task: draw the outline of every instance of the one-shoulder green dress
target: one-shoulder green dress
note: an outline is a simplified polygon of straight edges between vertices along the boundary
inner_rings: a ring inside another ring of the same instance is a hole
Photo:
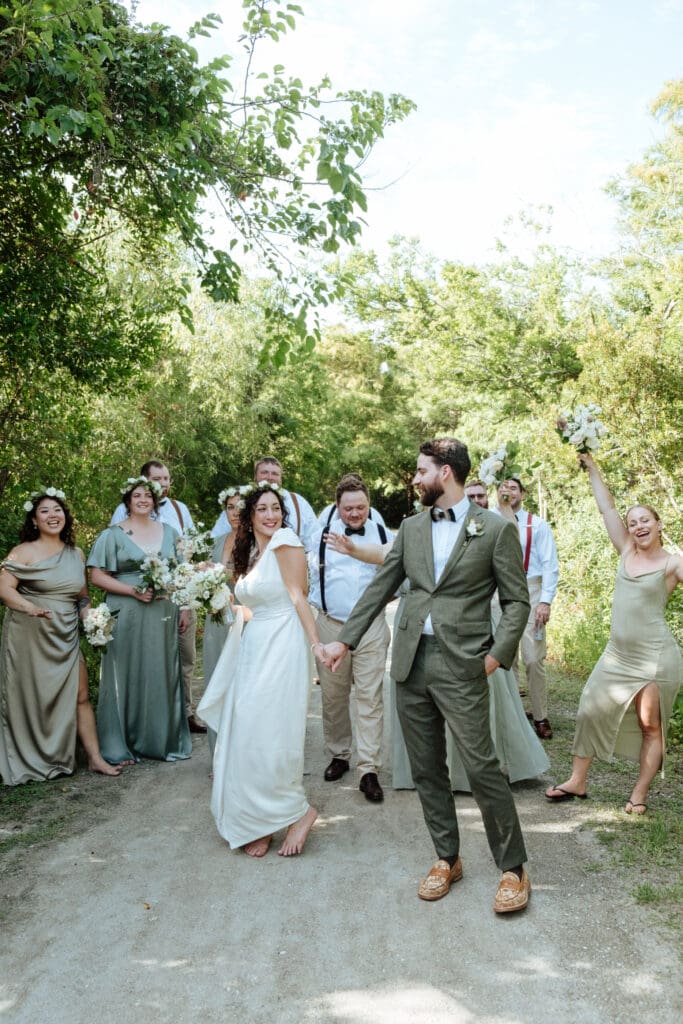
[[[622,557],[617,570],[609,641],[587,682],[580,700],[572,754],[581,757],[595,757],[608,760],[615,754],[630,760],[639,761],[642,738],[633,702],[634,696],[651,681],[658,685],[663,740],[683,673],[681,652],[664,619],[664,611],[669,597],[666,585],[666,566],[635,577],[628,574]]]
[[[156,599],[147,604],[129,596],[108,593],[105,601],[112,612],[118,611],[113,638],[101,660],[101,673],[97,715],[98,738],[103,757],[112,764],[144,757],[169,761],[187,758],[191,753],[191,741],[185,712],[178,640],[178,609],[169,599]],[[86,564],[101,569],[123,582],[137,586],[142,584],[140,566],[147,553],[137,546],[119,525],[103,530],[93,546]],[[160,554],[166,558],[175,557],[176,530],[163,523],[163,539]]]
[[[2,566],[18,580],[18,590],[25,599],[52,612],[51,619],[34,617],[10,608],[5,610],[0,651],[0,775],[7,786],[73,773],[75,761],[77,700],[79,679],[79,644],[77,598],[83,587],[85,578],[83,561],[77,549],[66,546],[58,554],[28,566],[7,559]]]

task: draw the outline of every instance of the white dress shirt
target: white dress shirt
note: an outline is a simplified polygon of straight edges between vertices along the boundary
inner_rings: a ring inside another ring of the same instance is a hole
[[[181,502],[177,502],[183,516],[183,525],[181,525],[176,509],[169,498],[164,498],[160,500],[158,513],[152,512],[151,517],[169,525],[181,535],[187,528],[194,528],[192,517],[186,505]],[[110,526],[116,525],[127,518],[128,513],[124,504],[120,503],[115,510],[110,521]]]
[[[462,500],[452,507],[452,511],[455,517],[455,522],[449,518],[436,520],[431,522],[434,570],[434,580],[438,583],[462,529],[471,504],[469,498],[465,496]],[[422,634],[433,636],[434,632],[430,613],[423,626]]]
[[[529,562],[527,573],[528,578],[541,578],[541,592],[538,603],[551,603],[557,592],[559,576],[559,560],[556,546],[551,529],[547,521],[532,513],[531,534],[532,538]],[[515,514],[523,557],[526,550],[528,512],[521,508]],[[497,508],[495,513],[500,514]]]
[[[348,619],[355,605],[375,575],[379,567],[337,552],[325,544],[324,579],[325,605],[329,616],[343,623]],[[309,562],[311,565],[315,556],[315,571],[311,573],[311,589],[309,595],[309,603],[322,611],[322,602],[318,553],[323,531],[319,528],[314,538],[314,545]],[[376,523],[369,519],[365,523],[363,535],[357,534],[352,535],[353,543],[359,546],[383,544]],[[344,532],[344,524],[338,519],[335,532]]]
[[[297,493],[296,497],[298,502],[300,514],[300,530],[299,535],[306,551],[312,550],[313,539],[319,527],[315,514],[309,502]],[[297,515],[296,510],[289,491],[281,489],[290,526],[296,533]],[[222,534],[228,534],[233,531],[227,519],[228,518],[224,510],[216,521],[211,531],[211,536],[215,538]]]

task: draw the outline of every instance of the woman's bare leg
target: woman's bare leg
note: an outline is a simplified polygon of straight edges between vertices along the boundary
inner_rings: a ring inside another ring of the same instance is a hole
[[[250,856],[259,858],[264,856],[268,851],[272,838],[272,834],[256,840],[247,844],[243,848],[244,852]]]
[[[587,790],[587,784],[588,774],[592,761],[592,757],[582,757],[574,756],[573,761],[572,773],[569,779],[565,782],[561,784],[562,790],[579,795],[585,794]],[[555,785],[545,791],[547,797],[561,797],[563,792],[559,791]]]
[[[278,852],[282,856],[291,856],[300,854],[303,850],[307,838],[312,826],[317,818],[318,814],[317,810],[310,805],[305,814],[288,828],[285,838]]]
[[[105,761],[101,754],[97,735],[95,717],[89,698],[88,689],[87,670],[85,664],[82,660],[79,666],[79,686],[77,702],[77,732],[88,757],[88,766],[90,771],[110,776],[118,776],[122,770],[119,765],[114,766]]]
[[[649,788],[662,763],[663,750],[659,690],[655,683],[650,683],[635,695],[634,704],[642,737],[639,775],[625,808],[628,813],[642,814],[646,811]]]

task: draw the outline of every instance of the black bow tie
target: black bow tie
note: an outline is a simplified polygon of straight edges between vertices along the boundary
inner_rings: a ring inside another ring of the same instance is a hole
[[[436,507],[432,507],[431,512],[431,517],[434,522],[445,520],[456,521],[456,517],[452,508],[443,509]]]
[[[358,528],[354,528],[346,525],[345,530],[345,536],[356,535],[365,536],[365,525]]]

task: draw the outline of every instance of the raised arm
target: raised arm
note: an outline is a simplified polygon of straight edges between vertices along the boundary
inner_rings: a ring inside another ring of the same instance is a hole
[[[338,553],[345,554],[365,563],[383,565],[386,556],[393,546],[393,537],[383,545],[378,544],[358,545],[345,535],[332,532],[324,533],[323,539],[328,546]]]
[[[630,537],[622,519],[615,507],[613,498],[599,471],[598,467],[590,454],[579,454],[578,459],[586,467],[597,506],[602,515],[609,538],[617,550],[621,553],[630,543]]]

